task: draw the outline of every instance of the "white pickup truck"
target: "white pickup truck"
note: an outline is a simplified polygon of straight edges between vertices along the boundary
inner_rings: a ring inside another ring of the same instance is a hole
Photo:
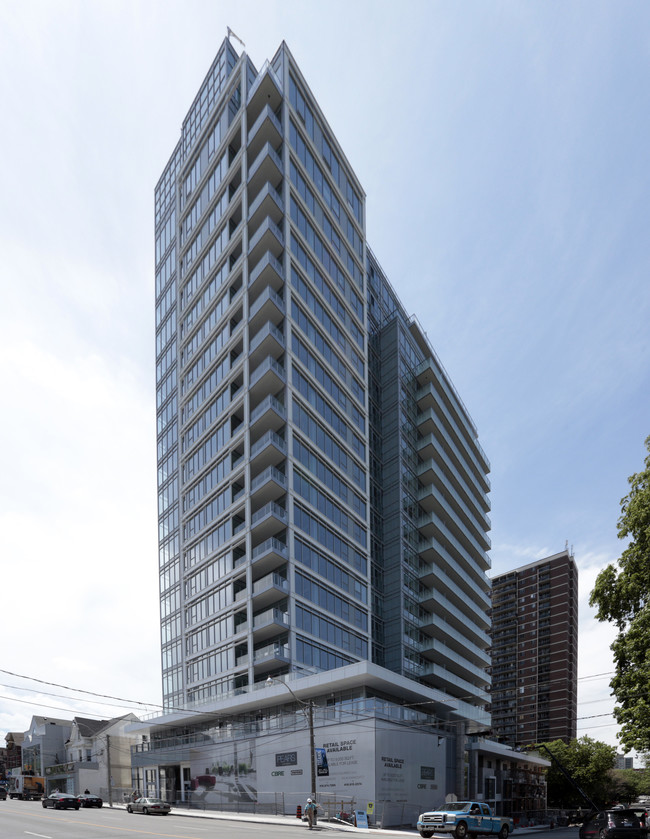
[[[421,836],[425,839],[429,839],[433,834],[450,833],[454,835],[455,839],[463,839],[488,834],[495,835],[502,839],[506,839],[514,827],[512,819],[493,815],[489,806],[483,802],[460,801],[446,803],[437,809],[423,813],[418,817],[417,828]]]

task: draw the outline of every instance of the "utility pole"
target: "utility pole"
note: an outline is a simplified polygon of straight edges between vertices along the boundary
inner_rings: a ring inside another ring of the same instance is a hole
[[[110,755],[110,735],[106,735],[106,743],[107,765],[107,771],[108,795],[108,799],[109,807],[113,807],[112,796],[112,785],[111,781],[112,775]]]
[[[274,682],[283,685],[291,694],[305,715],[308,723],[309,733],[310,764],[311,774],[311,797],[315,799],[316,795],[316,770],[315,747],[313,713],[314,705],[313,700],[306,702],[298,698],[289,685],[284,681],[269,676],[266,681],[266,686],[271,686]]]
[[[313,700],[310,700],[308,707],[308,717],[310,740],[311,777],[311,795],[315,800],[316,796],[316,772],[315,749],[314,729],[313,720]]]

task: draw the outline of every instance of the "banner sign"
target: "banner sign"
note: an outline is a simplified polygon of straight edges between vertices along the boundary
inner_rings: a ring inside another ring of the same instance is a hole
[[[315,748],[316,757],[317,775],[320,777],[325,776],[329,776],[329,768],[328,766],[326,748]]]

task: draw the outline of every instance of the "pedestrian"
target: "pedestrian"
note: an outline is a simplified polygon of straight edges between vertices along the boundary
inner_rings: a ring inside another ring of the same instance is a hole
[[[311,798],[307,798],[307,803],[305,807],[305,811],[310,831],[317,822],[317,805]]]
[[[84,791],[84,795],[89,795],[90,793],[89,789],[87,787]]]

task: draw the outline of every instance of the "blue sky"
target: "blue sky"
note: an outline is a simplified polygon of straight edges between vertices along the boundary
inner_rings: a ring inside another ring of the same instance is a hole
[[[367,231],[370,244],[409,311],[415,313],[466,403],[492,465],[492,564],[496,574],[573,545],[581,586],[579,732],[615,744],[607,682],[611,668],[611,628],[596,623],[586,601],[598,570],[621,554],[615,527],[628,476],[641,468],[650,426],[650,262],[647,227],[650,171],[650,6],[644,2],[351,2],[162,2],[49,2],[0,2],[0,93],[4,128],[0,142],[0,370],[4,405],[0,417],[0,531],[6,636],[2,667],[29,680],[0,673],[0,732],[27,729],[32,713],[120,713],[120,704],[90,706],[76,694],[34,682],[30,678],[145,702],[151,711],[160,700],[157,603],[153,277],[153,188],[179,136],[182,120],[230,25],[258,67],[286,40],[367,193]]]

